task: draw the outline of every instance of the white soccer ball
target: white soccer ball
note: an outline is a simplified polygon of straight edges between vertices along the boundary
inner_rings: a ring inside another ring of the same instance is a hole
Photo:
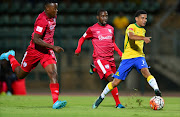
[[[150,107],[154,110],[159,110],[163,108],[164,106],[164,99],[162,97],[158,96],[155,96],[151,98],[150,101]]]

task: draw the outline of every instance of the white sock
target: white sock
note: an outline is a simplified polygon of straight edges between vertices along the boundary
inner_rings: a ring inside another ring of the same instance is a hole
[[[155,78],[153,78],[148,81],[149,84],[154,90],[159,89]]]
[[[113,89],[112,84],[112,82],[108,83],[101,94],[101,98],[103,98],[104,99],[107,94]]]

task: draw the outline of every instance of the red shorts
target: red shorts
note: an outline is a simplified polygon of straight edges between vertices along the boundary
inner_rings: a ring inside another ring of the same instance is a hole
[[[37,66],[39,62],[40,62],[44,69],[47,65],[51,64],[55,64],[57,63],[55,55],[53,50],[49,50],[47,54],[46,52],[46,54],[38,51],[39,50],[33,49],[28,49],[25,53],[23,59],[21,63],[21,67],[25,72],[29,72]]]
[[[115,61],[111,61],[98,59],[94,59],[94,64],[97,70],[97,72],[99,75],[100,79],[106,78],[111,74],[116,72],[116,68]]]

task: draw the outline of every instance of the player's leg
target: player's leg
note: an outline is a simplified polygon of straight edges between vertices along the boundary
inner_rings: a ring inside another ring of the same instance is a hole
[[[119,99],[119,97],[118,88],[116,87],[111,91],[111,95],[112,94],[116,104],[116,108],[125,108],[121,103]],[[111,71],[112,69],[113,74],[109,75],[107,78],[108,81],[111,82],[113,81],[113,77],[111,77],[115,74],[114,73],[116,73],[116,70],[115,61],[110,64],[112,64]]]
[[[66,101],[58,101],[59,93],[59,85],[57,77],[58,79],[58,77],[56,64],[48,64],[45,68],[45,70],[47,73],[50,79],[50,88],[53,100],[53,109],[59,109],[65,107],[67,103]],[[50,62],[52,61],[48,61],[46,62]]]
[[[136,62],[135,65],[135,66],[139,73],[139,69],[142,74],[147,80],[147,81],[152,88],[154,89],[155,93],[157,96],[161,96],[161,92],[160,91],[157,83],[155,77],[154,79],[154,75],[153,77],[149,71],[147,63],[144,57],[138,57]]]
[[[96,109],[104,99],[106,95],[116,87],[117,87],[117,85],[122,81],[119,79],[114,78],[113,81],[108,83],[99,97],[95,102],[92,107],[94,109]],[[112,85],[112,83],[113,83],[113,84]]]
[[[10,62],[13,72],[15,72],[17,77],[20,79],[25,78],[28,74],[28,72],[26,72],[23,70],[22,70],[21,66],[17,60],[15,58],[15,51],[13,50],[11,50],[5,53],[1,54],[0,59],[3,60],[1,59],[6,59],[7,61],[11,61]]]
[[[130,63],[128,66],[127,62],[128,62],[127,60],[123,60],[120,65],[117,71],[113,76],[114,77],[113,81],[108,83],[99,97],[93,105],[92,109],[93,107],[93,109],[97,108],[104,99],[107,94],[116,87],[117,87],[119,83],[123,80],[125,80],[126,77],[131,70],[132,69],[132,65]]]
[[[44,55],[43,57],[44,58],[40,60],[40,62],[43,67],[47,73],[50,79],[50,88],[53,100],[53,109],[59,109],[65,107],[67,103],[66,101],[58,101],[59,93],[59,89],[58,76],[57,71],[56,58],[53,50],[50,50],[49,53]]]
[[[153,78],[155,77],[150,74],[152,73],[150,73],[148,68],[142,68],[141,71],[142,75],[146,78],[147,78],[147,81],[152,88],[154,89],[155,93],[157,96],[161,96],[161,91],[160,91],[157,83],[155,78]]]
[[[89,72],[91,75],[95,72],[97,71],[97,70],[94,64],[92,63],[90,64],[90,68]]]

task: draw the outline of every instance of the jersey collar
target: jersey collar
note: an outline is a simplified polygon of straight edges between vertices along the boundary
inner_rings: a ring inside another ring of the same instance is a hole
[[[43,13],[47,20],[48,19],[52,19],[50,18],[46,15],[45,11],[44,10]]]
[[[136,22],[135,25],[139,28],[144,28],[139,26],[138,26]]]
[[[106,24],[105,26],[101,26],[98,22],[96,24],[101,27],[106,27],[108,25]]]

